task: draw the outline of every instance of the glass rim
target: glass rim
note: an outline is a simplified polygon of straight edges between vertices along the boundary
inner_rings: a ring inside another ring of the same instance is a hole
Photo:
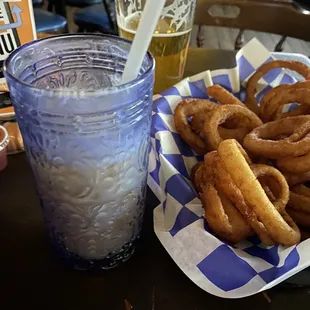
[[[59,94],[64,95],[70,95],[74,94],[75,96],[80,93],[82,96],[99,95],[97,96],[117,93],[128,88],[137,86],[142,83],[145,78],[154,70],[155,66],[155,60],[152,54],[149,51],[144,55],[152,62],[144,73],[140,75],[132,81],[114,86],[110,86],[99,90],[82,90],[84,91],[66,89],[62,90],[52,89],[44,89],[36,87],[19,79],[16,75],[12,73],[12,69],[9,71],[9,63],[20,51],[31,47],[35,47],[39,43],[44,41],[48,41],[57,40],[61,38],[70,37],[103,37],[108,39],[110,38],[116,41],[122,41],[128,43],[131,47],[132,41],[119,37],[115,35],[106,34],[84,33],[75,33],[71,34],[62,34],[54,36],[48,37],[43,38],[26,43],[16,49],[4,60],[3,65],[3,71],[13,80],[17,83],[21,84],[29,89],[40,91],[43,94],[51,94],[55,95]]]

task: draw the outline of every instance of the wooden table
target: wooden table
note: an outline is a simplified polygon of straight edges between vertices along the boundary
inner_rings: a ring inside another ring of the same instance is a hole
[[[148,190],[146,206],[146,215],[140,243],[134,256],[127,262],[118,268],[98,275],[79,272],[67,269],[53,255],[45,228],[31,173],[24,154],[10,156],[8,167],[0,175],[0,237],[1,253],[0,257],[1,309],[22,309],[28,307],[41,310],[54,309],[76,309],[125,310],[124,300],[127,299],[133,306],[135,310],[193,310],[216,309],[245,309],[258,310],[265,309],[284,310],[295,306],[308,307],[310,300],[309,288],[296,288],[277,287],[267,292],[271,303],[261,294],[240,300],[226,300],[215,297],[203,291],[190,281],[176,265],[161,245],[153,232],[152,223],[152,211],[158,202],[154,195]],[[217,51],[196,50],[190,51],[186,74],[196,73],[205,69],[223,68],[224,64],[228,66],[234,66],[234,53]],[[228,59],[233,60],[230,64]]]

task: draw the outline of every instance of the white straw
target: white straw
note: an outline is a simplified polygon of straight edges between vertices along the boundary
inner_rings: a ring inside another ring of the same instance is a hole
[[[148,0],[145,5],[139,25],[127,60],[122,78],[122,83],[126,83],[136,78],[138,75],[143,62],[143,60],[147,51],[157,24],[161,13],[165,4],[166,0]]]

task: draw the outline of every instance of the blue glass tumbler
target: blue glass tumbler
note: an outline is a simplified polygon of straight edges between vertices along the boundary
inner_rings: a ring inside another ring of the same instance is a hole
[[[138,78],[127,84],[120,85],[120,81],[131,45],[129,41],[108,35],[94,35],[76,34],[53,37],[32,42],[15,50],[4,63],[4,73],[8,83],[17,119],[24,141],[26,153],[34,175],[46,225],[54,247],[58,255],[74,268],[84,270],[99,270],[112,268],[127,260],[134,253],[135,243],[139,236],[143,218],[145,200],[150,136],[152,96],[154,77],[154,60],[150,54],[146,54]]]

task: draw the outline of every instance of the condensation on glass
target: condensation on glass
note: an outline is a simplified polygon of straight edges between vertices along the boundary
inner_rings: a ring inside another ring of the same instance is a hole
[[[110,36],[96,35],[67,35],[36,41],[18,49],[5,62],[4,71],[10,90],[18,122],[23,136],[26,152],[35,177],[37,190],[41,203],[46,224],[53,244],[60,257],[64,258],[69,264],[78,269],[109,269],[128,259],[134,251],[134,244],[139,236],[143,217],[146,187],[150,130],[154,64],[153,58],[148,54],[145,58],[138,79],[121,87],[119,84],[130,46],[126,40]]]

